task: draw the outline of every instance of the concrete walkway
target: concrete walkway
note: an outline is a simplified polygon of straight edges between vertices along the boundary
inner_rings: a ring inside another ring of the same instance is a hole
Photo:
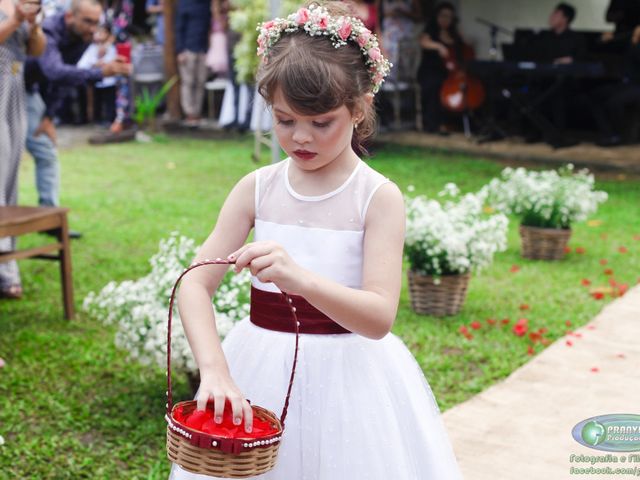
[[[606,306],[594,320],[578,330],[582,337],[562,337],[504,380],[465,402],[446,411],[443,415],[455,451],[466,480],[562,480],[574,478],[617,479],[632,478],[632,475],[570,474],[570,467],[591,467],[589,463],[570,462],[570,454],[624,456],[614,452],[605,452],[583,447],[572,438],[571,430],[579,421],[598,415],[617,413],[640,414],[640,286],[636,286],[625,295]],[[617,463],[596,463],[594,467],[637,467],[640,478],[640,462],[621,465]],[[568,338],[573,342],[572,346],[565,345]]]

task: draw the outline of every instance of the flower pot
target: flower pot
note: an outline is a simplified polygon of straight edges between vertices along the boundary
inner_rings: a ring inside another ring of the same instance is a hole
[[[449,275],[444,275],[440,277],[440,281],[436,284],[434,277],[429,275],[425,275],[409,270],[408,275],[409,288],[412,307],[416,313],[437,316],[443,316],[454,315],[459,312],[466,298],[467,289],[470,278],[470,273]]]
[[[526,258],[538,260],[559,260],[563,259],[566,253],[566,249],[571,233],[571,229],[549,228],[543,228],[520,225],[519,230],[522,242],[522,256]]]

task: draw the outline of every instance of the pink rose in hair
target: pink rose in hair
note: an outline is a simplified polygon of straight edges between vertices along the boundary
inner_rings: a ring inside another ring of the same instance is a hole
[[[369,56],[372,60],[377,62],[378,61],[382,58],[382,55],[379,49],[380,48],[375,47],[371,48],[368,52]]]
[[[327,30],[326,29],[328,26],[328,21],[327,17],[323,16],[324,17],[321,17],[318,23],[318,27],[323,30]]]
[[[361,48],[365,46],[371,38],[371,34],[368,30],[365,30],[358,36],[357,40],[358,44]]]
[[[266,30],[267,30],[271,29],[274,25],[275,22],[272,20],[269,21],[263,24],[263,28]]]
[[[301,8],[297,11],[296,16],[296,22],[301,25],[305,24],[309,19],[309,11],[305,8]]]
[[[351,24],[347,22],[346,20],[338,30],[338,35],[339,35],[341,39],[346,41],[349,37],[351,33],[352,29]]]

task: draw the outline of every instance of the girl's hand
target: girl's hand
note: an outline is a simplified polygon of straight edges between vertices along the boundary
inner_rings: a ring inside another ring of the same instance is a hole
[[[234,269],[237,273],[246,267],[263,283],[273,282],[281,290],[290,294],[299,295],[302,289],[302,283],[307,272],[295,262],[291,258],[281,245],[272,241],[260,241],[246,244],[238,250],[229,255],[228,259],[236,262]]]
[[[219,424],[222,423],[225,404],[228,399],[232,408],[234,425],[240,425],[244,417],[245,430],[248,434],[252,431],[253,419],[253,412],[251,407],[231,378],[227,375],[220,375],[212,373],[201,373],[201,379],[200,386],[197,397],[197,410],[204,410],[209,400],[213,399],[214,403],[214,421]]]

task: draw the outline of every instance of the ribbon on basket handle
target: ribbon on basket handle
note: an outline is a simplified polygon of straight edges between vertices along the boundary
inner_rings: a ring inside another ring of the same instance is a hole
[[[172,396],[171,369],[171,330],[174,304],[176,291],[180,282],[185,275],[192,270],[207,265],[228,265],[235,264],[235,260],[226,260],[219,258],[215,260],[207,260],[193,264],[184,270],[177,279],[174,284],[171,294],[168,317],[167,346],[167,403],[166,405],[168,418],[171,418],[171,413],[173,405]],[[289,404],[291,391],[297,363],[299,342],[299,328],[300,324],[297,317],[295,305],[293,306],[291,297],[285,292],[281,291],[284,299],[291,310],[294,323],[296,336],[294,357],[290,379],[284,405],[280,420],[284,432],[285,422]]]

